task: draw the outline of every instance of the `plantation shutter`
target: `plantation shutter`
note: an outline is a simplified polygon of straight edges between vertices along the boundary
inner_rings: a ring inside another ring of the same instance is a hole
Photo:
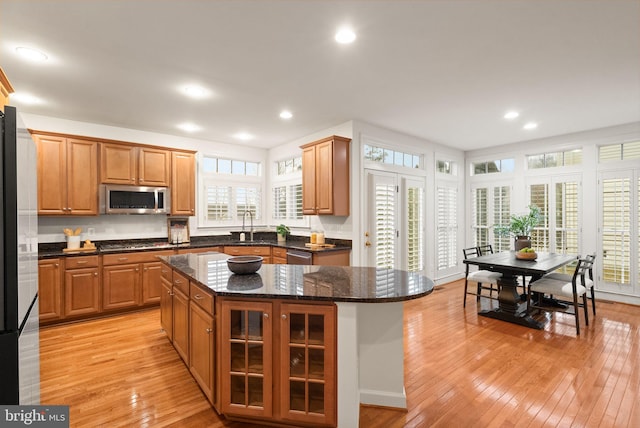
[[[610,178],[602,180],[602,232],[601,236],[602,242],[602,254],[603,280],[607,282],[629,285],[630,277],[630,255],[631,219],[630,215],[631,203],[630,198],[631,194],[630,190],[631,178]]]
[[[493,225],[509,224],[511,211],[510,207],[511,203],[510,198],[510,187],[506,186],[493,187]],[[511,240],[509,236],[500,236],[494,233],[493,249],[497,252],[509,250]]]
[[[375,184],[374,204],[375,216],[375,231],[376,253],[375,255],[376,267],[388,268],[390,269],[394,268],[396,237],[396,230],[395,226],[396,220],[396,210],[397,188],[395,184],[378,183]]]
[[[424,200],[424,189],[422,183],[407,180],[406,198],[407,200],[407,250],[407,263],[406,270],[413,272],[418,272],[424,270],[424,240],[423,236]]]
[[[457,220],[458,216],[457,209],[457,188],[448,186],[438,186],[437,191],[437,269],[441,270],[456,266],[458,261],[457,252],[458,230]]]
[[[207,186],[206,191],[207,211],[206,209],[207,220],[211,220],[215,221],[220,220],[228,220],[232,217],[230,215],[231,209],[230,205],[231,199],[231,187],[227,186]]]

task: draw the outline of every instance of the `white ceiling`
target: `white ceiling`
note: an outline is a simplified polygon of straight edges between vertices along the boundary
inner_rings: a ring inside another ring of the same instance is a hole
[[[1,0],[0,5],[1,64],[17,92],[30,93],[44,100],[39,106],[14,103],[23,112],[222,142],[236,142],[232,135],[242,131],[255,135],[255,139],[241,144],[269,148],[354,118],[456,148],[468,150],[640,121],[640,1],[498,1],[147,1],[65,1]],[[23,61],[14,52],[16,46],[36,47],[50,55],[42,66]],[[195,101],[180,94],[181,85],[197,82],[213,91],[211,98]],[[337,45],[332,36],[342,24],[351,24],[358,36],[352,45]],[[177,124],[188,121],[200,125],[202,130],[191,135],[176,128]],[[507,109],[519,109],[521,116],[513,122],[502,118]],[[292,120],[284,121],[277,116],[284,107],[294,112]],[[540,123],[536,130],[526,131],[521,128],[527,120]]]

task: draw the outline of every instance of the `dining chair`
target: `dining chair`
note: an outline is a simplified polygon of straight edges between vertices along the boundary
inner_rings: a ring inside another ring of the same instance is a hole
[[[476,300],[479,301],[481,296],[482,290],[489,290],[489,297],[492,298],[493,291],[499,292],[497,280],[502,277],[501,273],[478,269],[479,270],[471,270],[469,264],[466,264],[464,295],[464,300],[463,307],[466,307],[466,300],[467,294],[475,294],[468,291],[468,281],[477,282]],[[465,259],[481,256],[482,253],[479,247],[472,247],[463,249],[463,254]]]
[[[592,307],[592,311],[594,316],[596,315],[595,294],[594,288],[595,284],[593,280],[593,264],[596,257],[596,253],[585,256],[585,259],[591,260],[592,264],[588,271],[588,273],[585,278],[585,287],[589,290]],[[571,281],[572,276],[567,274],[559,273],[554,272],[544,276],[544,278],[556,279],[566,281]]]
[[[590,275],[594,261],[592,257],[588,256],[582,259],[579,259],[570,281],[566,281],[563,279],[555,279],[546,275],[541,278],[530,283],[527,295],[527,305],[528,309],[540,309],[545,311],[562,312],[574,315],[576,327],[576,334],[580,335],[579,308],[582,306],[584,310],[585,324],[589,326],[588,317],[587,292],[587,275]],[[555,299],[565,301],[572,305],[544,305],[543,300],[544,295],[549,295]],[[531,297],[532,293],[537,293],[537,303],[532,303]],[[581,305],[578,300],[579,296],[583,300]]]

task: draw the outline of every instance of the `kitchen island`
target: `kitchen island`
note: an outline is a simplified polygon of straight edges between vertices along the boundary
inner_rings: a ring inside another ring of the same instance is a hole
[[[281,265],[263,265],[255,275],[236,275],[229,272],[226,262],[228,256],[216,252],[159,257],[163,263],[163,299],[161,303],[162,324],[174,346],[217,411],[231,419],[268,422],[284,425],[358,427],[360,404],[407,408],[404,388],[403,301],[426,296],[433,291],[433,282],[424,276],[399,270],[362,267]]]

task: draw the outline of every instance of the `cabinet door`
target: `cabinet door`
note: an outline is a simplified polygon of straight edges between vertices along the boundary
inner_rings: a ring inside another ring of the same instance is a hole
[[[88,216],[89,215],[98,215],[98,199],[97,160],[98,143],[93,141],[69,139],[67,143],[67,207],[69,210],[67,214]]]
[[[100,179],[102,183],[119,184],[123,184],[132,185],[137,183],[136,147],[132,146],[116,144],[101,143],[101,162]]]
[[[127,264],[129,265],[111,266],[105,266],[103,269],[103,310],[119,309],[138,306],[140,299],[139,285],[140,269],[140,264]]]
[[[65,270],[64,295],[64,312],[66,317],[82,315],[95,314],[100,312],[99,274],[97,268],[86,268],[82,269]]]
[[[221,337],[221,401],[222,413],[227,414],[269,417],[273,414],[272,400],[272,304],[268,302],[249,302],[224,300],[221,305],[221,327],[219,333]]]
[[[214,322],[213,317],[193,302],[190,302],[190,306],[189,353],[190,357],[189,368],[194,378],[210,402],[214,404],[214,337]]]
[[[317,214],[333,214],[333,180],[333,141],[327,141],[327,142],[316,145],[316,204]]]
[[[169,151],[165,150],[140,147],[138,154],[138,184],[141,185],[163,187],[169,186],[170,168],[171,159]]]
[[[306,305],[281,303],[280,319],[281,324],[280,347],[282,364],[280,368],[281,380],[281,415],[283,419],[314,424],[326,424],[335,426],[336,420],[336,319],[335,305]]]
[[[54,320],[61,319],[63,315],[62,308],[61,272],[59,259],[49,259],[39,261],[38,268],[38,280],[39,316],[40,322],[44,322]]]
[[[37,144],[38,200],[38,215],[62,215],[66,214],[67,202],[67,166],[66,139],[61,137],[38,135],[34,135]]]
[[[195,215],[195,155],[191,153],[176,152],[172,152],[171,195],[171,211],[172,215],[185,215],[190,216]]]
[[[302,200],[303,198],[302,206],[303,214],[309,215],[313,215],[317,213],[316,194],[316,149],[314,145],[303,149],[302,160],[303,167],[302,170]]]
[[[174,347],[187,366],[189,363],[189,298],[176,287],[173,287],[173,343]]]
[[[161,277],[161,287],[160,310],[160,315],[161,325],[170,341],[173,341],[173,294],[171,282]]]
[[[144,305],[149,304],[154,304],[160,302],[161,288],[161,272],[162,266],[161,262],[148,262],[142,264],[142,299],[141,303]]]

